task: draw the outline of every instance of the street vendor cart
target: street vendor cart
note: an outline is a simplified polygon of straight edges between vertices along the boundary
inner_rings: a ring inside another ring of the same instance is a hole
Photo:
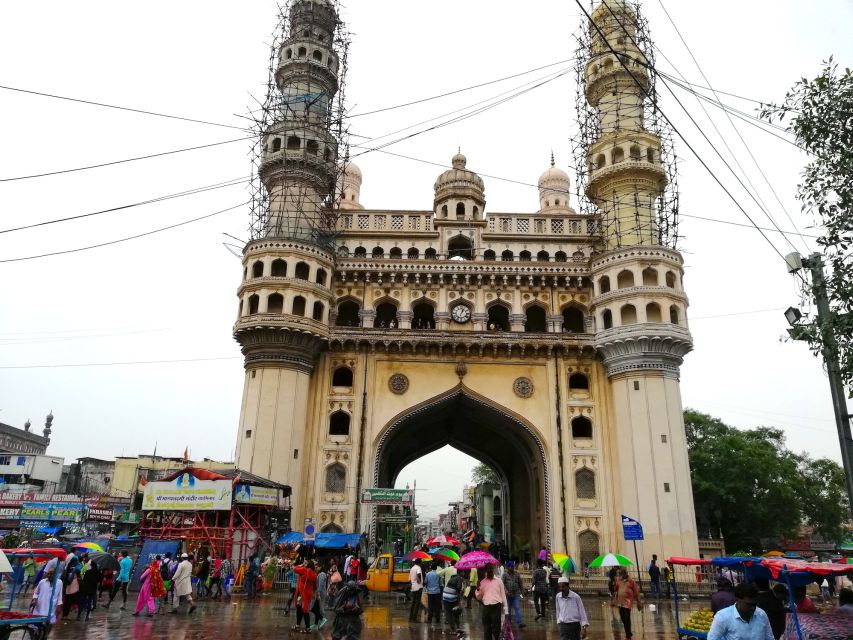
[[[14,580],[12,591],[8,597],[8,602],[0,611],[0,640],[42,640],[47,637],[51,626],[50,622],[51,616],[57,606],[53,597],[56,581],[61,580],[61,561],[65,559],[67,555],[66,551],[60,548],[41,548],[37,549],[4,549],[0,550],[6,559],[19,559],[22,563],[25,559],[30,558],[37,562],[46,562],[56,557],[59,562],[53,577],[50,600],[47,615],[38,615],[28,609],[24,611],[13,610],[15,599]],[[11,571],[11,566],[0,568],[7,571]],[[24,603],[29,608],[29,599]]]

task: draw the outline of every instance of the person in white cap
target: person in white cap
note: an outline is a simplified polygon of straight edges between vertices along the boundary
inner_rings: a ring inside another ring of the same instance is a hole
[[[178,600],[173,606],[171,613],[176,614],[182,602],[186,600],[189,606],[188,613],[192,613],[196,609],[192,597],[192,563],[187,553],[181,554],[181,561],[178,566],[173,577],[174,587],[174,593]]]
[[[570,583],[567,577],[563,576],[558,579],[558,586],[559,592],[555,598],[556,616],[560,640],[580,640],[586,638],[589,623],[581,597],[577,593],[570,590]]]

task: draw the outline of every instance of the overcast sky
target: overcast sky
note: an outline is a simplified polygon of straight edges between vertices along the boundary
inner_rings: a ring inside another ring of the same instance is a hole
[[[0,234],[0,261],[81,247],[126,237],[236,206],[234,210],[149,237],[72,254],[0,264],[0,421],[21,427],[29,417],[39,431],[49,410],[56,416],[50,453],[67,457],[150,454],[180,455],[188,445],[193,456],[232,459],[242,386],[241,357],[232,336],[240,262],[223,245],[223,231],[245,239],[248,220],[246,188],[238,185],[65,223]],[[147,2],[7,3],[0,21],[1,85],[240,126],[262,92],[276,10],[274,2]],[[680,140],[675,143],[680,157],[681,227],[694,347],[681,372],[684,403],[739,426],[774,425],[785,429],[791,448],[840,459],[827,382],[820,363],[802,345],[779,342],[786,325],[780,310],[798,302],[798,290],[779,257],[755,230],[686,216],[749,223]],[[346,95],[353,114],[407,102],[564,61],[547,69],[416,106],[351,119],[353,135],[375,137],[477,103],[570,66],[581,12],[572,0],[527,3],[350,1],[342,12],[353,33]],[[0,90],[0,230],[134,203],[247,176],[249,143],[243,141],[98,169],[13,181],[7,179],[240,139],[240,131]],[[664,3],[714,88],[756,100],[779,100],[798,77],[815,75],[829,54],[848,66],[853,58],[853,6],[848,0]],[[474,171],[534,184],[554,150],[558,165],[569,170],[575,87],[571,73],[475,117],[410,139],[388,149],[431,162],[446,163],[460,145]],[[720,110],[706,107],[781,228],[815,233],[793,197],[805,156],[789,144],[738,120],[738,129],[784,205],[783,211]],[[369,208],[429,209],[439,167],[371,152],[356,160],[365,174],[361,201]],[[422,510],[436,512],[458,496],[469,474],[470,460],[460,454],[450,473],[432,456],[407,468],[400,481],[418,479]],[[663,109],[760,226],[771,224],[714,154],[665,88],[661,88]],[[656,0],[644,4],[658,48],[692,83],[706,84]],[[535,188],[485,177],[488,210],[534,212],[538,202]],[[727,154],[695,98],[676,89],[678,97],[723,153]],[[723,95],[736,108],[753,114],[757,104]],[[782,254],[791,250],[778,233],[767,233]],[[199,359],[161,364],[75,365]],[[659,67],[672,74],[674,68],[658,54]],[[803,252],[803,240],[792,234],[791,241]]]

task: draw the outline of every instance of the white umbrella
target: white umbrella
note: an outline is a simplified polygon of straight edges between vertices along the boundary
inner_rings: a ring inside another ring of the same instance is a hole
[[[3,551],[0,551],[0,573],[11,573],[13,570],[11,565],[8,559]]]

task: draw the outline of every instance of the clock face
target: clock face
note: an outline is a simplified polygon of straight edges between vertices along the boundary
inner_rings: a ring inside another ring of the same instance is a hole
[[[462,304],[458,304],[451,309],[451,316],[454,321],[458,323],[465,323],[469,321],[471,316],[471,311],[466,305]]]

